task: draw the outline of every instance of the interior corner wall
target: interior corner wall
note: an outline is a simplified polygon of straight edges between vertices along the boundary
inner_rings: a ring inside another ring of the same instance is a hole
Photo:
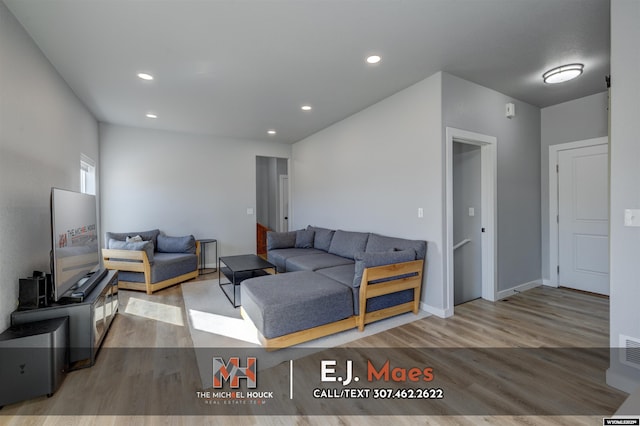
[[[640,299],[640,227],[624,227],[624,209],[640,209],[640,122],[637,111],[637,103],[640,96],[640,53],[637,42],[640,38],[640,3],[636,0],[617,0],[611,2],[611,82],[610,188],[610,347],[620,348],[620,335],[640,339],[640,310],[637,305]],[[630,393],[640,387],[640,366],[632,367],[621,362],[616,349],[611,352],[610,367],[607,373],[607,383]]]
[[[549,147],[553,145],[595,138],[608,136],[608,91],[596,94],[541,109],[541,214],[542,276],[543,280],[549,280],[549,199]],[[605,83],[603,78],[603,89]]]
[[[438,73],[384,100],[293,145],[291,170],[293,218],[289,229],[298,229],[311,225],[353,231],[374,232],[391,236],[428,241],[427,264],[421,301],[438,311],[444,308],[442,260],[443,222],[443,149],[441,129],[441,74]],[[418,208],[424,208],[424,218],[418,218]]]
[[[541,221],[540,206],[540,109],[492,90],[444,72],[442,79],[443,101],[443,128],[450,127],[497,137],[497,149],[497,290],[502,291],[540,280],[541,261],[540,228]],[[515,117],[510,119],[505,117],[505,105],[509,102],[515,103]]]
[[[62,79],[4,4],[0,0],[0,273],[3,278],[0,284],[0,332],[9,326],[10,313],[17,308],[18,278],[30,276],[33,270],[50,271],[49,254],[51,249],[50,220],[50,191],[52,186],[78,191],[80,187],[80,157],[82,152],[98,162],[98,129],[97,122]]]
[[[101,197],[102,229],[106,231],[119,232],[141,231],[156,228],[172,236],[192,234],[197,238],[214,238],[218,240],[218,255],[225,256],[256,252],[256,215],[247,213],[247,209],[256,209],[256,156],[290,158],[291,145],[265,141],[253,141],[120,126],[100,123]]]

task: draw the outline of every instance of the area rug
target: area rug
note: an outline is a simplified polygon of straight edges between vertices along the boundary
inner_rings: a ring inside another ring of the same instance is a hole
[[[239,308],[234,308],[220,288],[217,279],[182,283],[182,289],[189,329],[192,339],[204,388],[210,387],[212,382],[211,369],[212,357],[231,353],[235,350],[245,351],[254,349],[260,354],[258,366],[260,371],[290,360],[299,358],[323,349],[337,347],[362,338],[427,317],[428,313],[420,311],[418,315],[408,313],[368,324],[363,332],[353,329],[277,351],[267,352],[262,349],[256,335],[256,331],[252,324],[242,319]]]

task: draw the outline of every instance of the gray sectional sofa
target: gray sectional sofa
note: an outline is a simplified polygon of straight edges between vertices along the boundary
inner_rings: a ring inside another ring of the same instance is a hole
[[[199,243],[192,235],[176,237],[166,236],[157,229],[149,231],[121,233],[106,232],[104,241],[105,247],[102,251],[105,268],[119,270],[119,288],[145,291],[149,294],[172,285],[198,277],[198,260],[200,249]],[[133,241],[140,238],[142,241]]]
[[[371,233],[353,232],[309,226],[307,229],[282,233],[270,232],[267,236],[268,260],[276,266],[278,274],[244,280],[241,286],[242,315],[254,324],[265,347],[274,349],[289,346],[348,329],[357,327],[362,331],[367,323],[409,311],[418,312],[424,263],[428,244],[424,241],[389,237]]]

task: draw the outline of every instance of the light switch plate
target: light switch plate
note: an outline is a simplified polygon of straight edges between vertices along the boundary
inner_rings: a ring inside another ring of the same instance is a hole
[[[468,210],[468,215],[471,217],[475,216],[475,209],[472,207],[471,206]]]
[[[418,208],[418,218],[423,218],[424,213],[423,208]]]
[[[246,209],[247,215],[253,215],[254,213],[254,209],[252,208],[248,208]]]
[[[631,227],[640,227],[640,209],[625,209],[624,214],[624,226]]]

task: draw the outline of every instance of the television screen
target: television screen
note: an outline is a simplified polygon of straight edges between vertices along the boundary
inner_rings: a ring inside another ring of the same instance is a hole
[[[54,300],[57,301],[67,293],[76,289],[85,282],[88,277],[100,268],[100,249],[98,239],[96,198],[92,195],[52,188],[51,197],[52,229],[52,272],[54,283]]]

